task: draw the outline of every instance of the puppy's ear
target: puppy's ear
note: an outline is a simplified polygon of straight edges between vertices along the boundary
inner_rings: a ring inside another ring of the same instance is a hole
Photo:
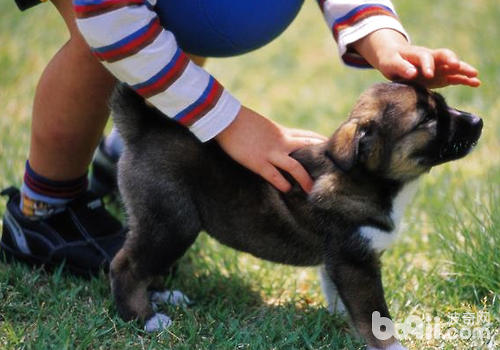
[[[359,163],[366,163],[368,155],[374,156],[372,153],[376,138],[374,123],[370,122],[361,124],[355,119],[346,122],[335,132],[331,139],[327,150],[327,154],[340,169],[347,172]]]
[[[350,171],[354,166],[357,160],[359,145],[359,137],[357,136],[358,122],[355,120],[350,120],[340,126],[333,135],[330,141],[326,152],[328,157],[332,159],[336,166],[340,167],[344,171]]]

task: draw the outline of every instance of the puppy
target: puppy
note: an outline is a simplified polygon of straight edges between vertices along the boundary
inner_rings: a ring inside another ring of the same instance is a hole
[[[387,83],[374,85],[360,97],[349,117],[324,144],[308,146],[291,154],[303,165],[315,181],[313,190],[306,195],[295,182],[291,191],[282,194],[260,177],[230,159],[214,141],[202,144],[185,128],[168,119],[124,85],[118,87],[112,102],[115,123],[125,142],[125,149],[119,163],[119,187],[127,210],[130,232],[124,245],[112,262],[110,274],[112,291],[119,313],[126,320],[138,318],[146,323],[146,329],[153,330],[169,325],[170,321],[166,315],[154,312],[147,289],[180,258],[203,230],[223,244],[273,262],[302,266],[321,266],[322,285],[332,311],[339,295],[336,310],[346,310],[358,332],[363,336],[371,349],[404,349],[392,335],[389,339],[377,339],[372,330],[372,313],[379,312],[381,317],[390,317],[382,287],[379,256],[395,239],[404,210],[415,192],[418,178],[434,166],[466,156],[478,140],[482,127],[482,119],[449,107],[440,95],[415,85]],[[167,299],[168,295],[156,293],[155,300]]]

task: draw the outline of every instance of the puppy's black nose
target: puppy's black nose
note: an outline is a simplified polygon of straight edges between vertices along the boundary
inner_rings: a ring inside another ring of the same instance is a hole
[[[481,118],[477,116],[470,113],[457,110],[456,111],[460,113],[460,117],[464,118],[474,127],[482,128],[483,122]]]
[[[453,117],[462,119],[469,123],[472,126],[482,128],[483,122],[481,118],[477,116],[467,112],[462,111],[449,107],[448,110],[449,114]]]
[[[475,130],[473,137],[476,141],[478,140],[481,134],[483,126],[483,120],[480,118],[474,115],[471,116],[473,117],[471,123],[473,127],[474,132]]]
[[[483,120],[481,118],[477,117],[478,120],[476,124],[475,124],[477,129],[480,130],[482,130],[483,126]]]
[[[476,140],[480,137],[483,125],[483,120],[479,117],[470,113],[462,111],[449,107],[448,110],[449,113],[452,118],[455,119],[455,123],[458,127],[459,132],[465,134],[469,134],[470,137]]]
[[[476,137],[479,137],[480,133],[481,133],[483,125],[483,120],[479,117],[475,115],[468,113],[464,113],[463,117],[466,118],[472,129],[473,130],[475,131],[476,135]]]

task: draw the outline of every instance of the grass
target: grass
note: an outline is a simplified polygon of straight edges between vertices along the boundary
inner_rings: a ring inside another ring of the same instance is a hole
[[[105,275],[86,281],[65,275],[60,271],[50,274],[21,265],[0,265],[0,348],[11,349],[111,348],[240,349],[361,349],[362,345],[342,319],[330,316],[325,310],[315,271],[272,264],[228,249],[203,234],[182,260],[179,275],[168,283],[187,293],[197,304],[188,308],[168,308],[164,310],[176,321],[169,330],[156,335],[145,334],[135,322],[125,323],[119,319],[111,302]],[[402,239],[383,256],[387,300],[394,318],[402,321],[412,314],[439,317],[443,322],[443,329],[464,324],[466,315],[488,314],[488,329],[494,332],[500,328],[500,192],[500,159],[499,154],[500,116],[498,48],[500,7],[494,0],[456,1],[399,1],[394,1],[401,18],[415,43],[433,47],[450,47],[481,71],[482,88],[451,87],[441,90],[450,104],[484,117],[485,129],[479,146],[468,158],[433,170],[423,181],[416,199],[407,212]],[[366,70],[356,71],[342,66],[336,57],[334,43],[313,2],[307,0],[304,9],[286,33],[273,43],[256,52],[240,57],[209,61],[207,69],[247,105],[286,125],[312,129],[329,135],[349,111],[357,96],[369,85],[382,79],[378,73]],[[50,5],[39,6],[23,14],[16,10],[13,0],[0,3],[0,104],[3,112],[0,121],[0,188],[20,183],[29,143],[30,110],[37,80],[47,62],[67,38],[63,22]],[[474,344],[471,339],[420,339],[412,337],[405,342],[411,349],[498,349],[500,345]],[[5,209],[5,202],[0,200],[0,213]]]

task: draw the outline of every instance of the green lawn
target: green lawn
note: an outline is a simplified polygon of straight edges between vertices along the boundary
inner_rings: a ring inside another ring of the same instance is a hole
[[[358,349],[363,348],[345,321],[326,312],[315,271],[271,264],[226,248],[203,235],[183,259],[178,276],[169,283],[189,295],[197,304],[186,309],[167,307],[165,311],[174,319],[173,327],[159,334],[145,334],[135,322],[124,323],[118,317],[111,301],[106,276],[85,281],[59,273],[49,274],[20,265],[0,265],[0,348],[13,349],[109,348],[244,349]],[[498,94],[500,83],[500,25],[500,6],[496,0],[454,1],[412,1],[394,0],[401,18],[415,43],[433,47],[449,47],[479,69],[483,85],[478,89],[452,87],[441,90],[452,106],[478,114],[484,118],[485,128],[479,146],[468,158],[433,170],[422,183],[415,202],[407,212],[401,240],[384,255],[384,280],[389,307],[395,319],[401,321],[412,315],[441,318],[443,330],[453,326],[461,330],[470,316],[487,315],[490,323],[485,326],[492,333],[498,332],[500,325],[500,101]],[[346,68],[339,63],[334,42],[312,0],[308,0],[298,18],[284,35],[263,49],[242,57],[209,61],[207,68],[245,104],[285,125],[312,129],[329,135],[345,117],[359,94],[371,84],[384,79],[376,72]],[[30,111],[36,82],[48,60],[67,38],[63,23],[50,4],[42,5],[23,14],[16,9],[13,1],[2,1],[0,7],[0,102],[3,111],[0,120],[0,188],[20,183],[29,144]],[[500,335],[495,346],[475,345],[468,339],[408,339],[405,343],[412,349],[500,349]],[[0,214],[5,209],[5,200],[0,200]]]

